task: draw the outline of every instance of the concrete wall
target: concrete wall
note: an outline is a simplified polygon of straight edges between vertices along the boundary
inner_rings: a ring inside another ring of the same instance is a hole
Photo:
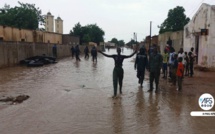
[[[156,35],[154,36],[152,36],[151,39],[151,46],[154,44],[158,45],[158,47],[160,47],[159,44],[158,40],[158,36]],[[150,36],[146,36],[145,38],[144,47],[147,49],[145,50],[149,50],[150,38]]]
[[[186,51],[190,51],[190,48],[193,46],[198,57],[198,65],[205,67],[215,67],[215,22],[215,6],[213,6],[206,4],[202,4],[201,6],[190,22],[184,27],[184,50]],[[201,29],[208,29],[209,31],[208,35],[200,35]],[[199,41],[199,45],[197,45],[198,43]]]
[[[11,41],[15,42],[18,41],[31,42],[50,43],[62,44],[62,34],[60,34],[49,32],[37,31],[24,29],[20,29],[12,27],[5,26],[0,26],[0,37],[4,38],[3,39],[3,41]]]
[[[72,36],[68,34],[64,34],[62,37],[63,44],[77,45],[80,44],[80,38],[75,36]]]
[[[158,40],[158,44],[160,47],[160,52],[163,53],[164,51],[165,45],[166,47],[167,42],[169,39],[169,37],[172,41],[172,45],[175,49],[176,52],[178,52],[180,48],[183,48],[183,31],[178,31],[176,32],[166,32],[162,34],[159,35]]]
[[[0,68],[12,66],[14,66],[18,64],[20,60],[24,60],[25,59],[33,56],[45,54],[48,56],[52,56],[52,48],[54,44],[36,43],[38,44],[33,43],[19,42],[0,42]],[[57,52],[58,58],[61,58],[71,56],[71,50],[70,52],[71,46],[72,45],[57,45]],[[80,45],[79,47],[81,51],[81,54],[84,54],[84,48],[87,46],[84,46]],[[100,47],[105,47],[102,45],[97,49],[100,49]],[[89,46],[90,51],[92,47],[93,46]]]
[[[33,56],[45,54],[49,56],[52,56],[52,50],[53,44],[41,44],[27,43],[23,43],[5,42],[0,42],[0,68],[9,66],[13,66],[19,63],[19,61]],[[58,58],[66,57],[71,55],[70,50],[71,46],[67,45],[57,45],[58,49],[57,50],[58,54]]]

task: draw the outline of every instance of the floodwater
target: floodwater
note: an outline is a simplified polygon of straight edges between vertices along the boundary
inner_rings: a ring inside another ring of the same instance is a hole
[[[188,96],[174,90],[163,89],[158,93],[147,93],[149,84],[147,73],[143,88],[139,87],[134,68],[134,57],[124,60],[123,68],[124,69],[123,94],[118,96],[116,99],[112,99],[113,92],[112,81],[112,72],[114,65],[113,59],[105,57],[99,54],[97,65],[90,60],[86,60],[81,56],[81,62],[77,62],[70,57],[61,60],[56,64],[36,68],[20,67],[9,68],[0,70],[0,97],[5,96],[16,96],[21,94],[30,95],[29,99],[20,104],[11,105],[0,102],[0,134],[78,134],[101,134],[99,133],[110,134],[118,133],[127,134],[155,134],[153,133],[170,134],[176,133],[185,134],[198,134],[202,133],[215,134],[215,117],[190,117],[190,111],[202,111],[198,104],[199,95]],[[130,55],[133,51],[129,49],[125,49],[123,54]],[[116,53],[115,49],[105,52],[111,54]]]

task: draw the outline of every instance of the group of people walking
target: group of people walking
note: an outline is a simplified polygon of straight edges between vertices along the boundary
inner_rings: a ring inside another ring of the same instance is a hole
[[[115,63],[115,66],[113,70],[113,81],[114,97],[118,96],[117,95],[117,87],[119,83],[119,93],[122,94],[123,77],[124,77],[123,63],[124,59],[129,58],[136,54],[137,52],[137,54],[134,65],[134,69],[137,70],[137,74],[138,82],[142,88],[145,75],[145,70],[149,71],[150,82],[150,86],[148,92],[152,92],[154,88],[153,84],[155,80],[155,92],[159,92],[159,80],[161,69],[162,69],[164,79],[167,79],[167,73],[169,76],[169,78],[172,83],[175,87],[177,82],[178,91],[182,90],[182,81],[184,77],[184,76],[188,76],[192,77],[193,75],[193,67],[195,55],[193,51],[194,51],[194,48],[191,48],[191,50],[187,55],[187,52],[184,52],[182,48],[180,49],[178,53],[176,53],[174,48],[171,46],[166,46],[162,55],[158,52],[158,48],[155,44],[149,49],[148,53],[145,48],[146,47],[141,47],[138,54],[136,49],[131,55],[121,55],[121,48],[117,48],[117,54],[110,55],[106,54],[99,50],[98,51],[100,53],[105,56],[109,58],[113,58]],[[75,47],[71,47],[72,57],[76,56],[76,61],[80,61],[79,54],[80,56],[80,50],[78,45],[74,48]],[[91,50],[92,60],[97,62],[97,51],[96,47],[94,46]],[[86,59],[90,58],[89,57],[89,48],[86,46],[84,50],[85,58]]]
[[[161,55],[158,51],[158,47],[155,45],[153,45],[148,52],[148,55],[146,49],[143,47],[140,48],[135,60],[134,67],[135,70],[137,70],[137,74],[138,82],[142,88],[145,75],[145,70],[149,71],[150,82],[150,86],[148,92],[152,92],[154,88],[153,84],[155,80],[155,92],[159,92],[159,80],[161,69],[163,70],[163,78],[167,80],[167,74],[169,74],[169,78],[175,87],[177,82],[177,90],[180,91],[182,90],[182,81],[184,77],[184,76],[188,76],[192,77],[194,73],[193,72],[193,67],[195,59],[194,48],[191,48],[190,52],[188,53],[183,51],[183,48],[180,49],[178,53],[176,53],[174,48],[173,47],[168,45],[164,50],[164,54]],[[124,55],[121,55],[121,49],[117,47],[117,54],[115,55],[108,55],[100,51],[99,52],[105,56],[108,57],[113,58],[115,62],[115,66],[113,72],[113,81],[114,93],[114,97],[116,97],[117,93],[117,86],[119,82],[119,89],[120,95],[122,92],[122,88],[124,69],[123,71],[122,65],[124,59],[132,57],[137,51],[128,56]]]
[[[149,60],[146,51],[147,50],[143,47],[141,47],[138,54],[137,54],[134,66],[134,69],[137,69],[137,72],[138,82],[142,88],[144,77],[145,79],[145,70],[147,69],[150,73],[150,89],[147,91],[149,92],[153,91],[153,82],[155,79],[156,89],[156,93],[158,90],[158,85],[159,81],[160,71],[162,67],[162,63],[163,59],[161,55],[159,54],[156,46],[154,46],[153,51],[150,53]],[[119,82],[119,91],[121,95],[122,93],[122,88],[124,72],[123,67],[122,69],[123,61],[124,59],[132,57],[133,55],[137,53],[137,50],[135,51],[130,55],[121,55],[121,48],[117,48],[117,54],[113,55],[109,55],[104,53],[100,51],[98,52],[100,53],[107,57],[112,58],[113,58],[115,62],[115,66],[113,70],[113,78],[114,96],[112,97],[116,97],[117,95],[117,86]]]
[[[76,61],[81,61],[79,56],[80,56],[81,51],[80,50],[79,45],[76,45],[74,48],[72,45],[71,49],[72,57],[73,59],[75,54]],[[92,61],[95,62],[93,61],[97,62],[97,50],[95,46],[93,46],[91,50]],[[89,59],[89,49],[87,45],[84,50],[85,58],[85,59]]]

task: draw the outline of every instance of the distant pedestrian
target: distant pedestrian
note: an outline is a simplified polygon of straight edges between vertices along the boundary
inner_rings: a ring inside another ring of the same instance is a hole
[[[153,82],[155,79],[156,88],[155,92],[158,92],[159,88],[158,90],[159,81],[160,71],[162,67],[163,61],[162,57],[158,52],[157,47],[155,47],[154,46],[153,51],[150,55],[149,60],[149,64],[150,80],[150,89],[147,91],[149,92],[153,91]]]
[[[164,74],[162,78],[167,78],[167,64],[169,56],[168,52],[167,54],[167,49],[165,49],[164,52],[163,56],[162,54],[163,58],[163,74]]]
[[[148,60],[145,48],[141,47],[140,50],[141,51],[137,54],[135,62],[134,68],[138,70],[137,71],[138,82],[141,86],[142,87],[143,82],[145,75],[145,70],[148,66]]]
[[[79,45],[78,44],[75,48],[76,60],[77,61],[81,61],[79,57],[80,53]]]
[[[170,49],[169,58],[168,65],[169,63],[169,76],[171,80],[172,78],[172,68],[174,59],[174,55],[175,53],[174,49]]]
[[[89,49],[87,45],[84,50],[85,55],[85,59],[88,59],[89,57]]]
[[[71,49],[72,59],[74,58],[75,50],[75,49],[72,45]]]
[[[193,73],[194,75],[193,71],[194,59],[192,52],[190,52],[188,53],[189,59],[189,67],[190,75],[188,76],[193,77]]]
[[[136,52],[136,51],[130,55],[129,56],[123,55],[121,55],[121,50],[118,46],[117,51],[117,56],[116,54],[114,55],[108,55],[100,51],[98,52],[100,53],[107,57],[112,58],[113,58],[115,62],[115,66],[113,72],[113,80],[114,92],[114,96],[112,97],[116,97],[117,93],[117,86],[119,82],[119,86],[120,94],[122,94],[122,87],[123,81],[124,71],[122,67],[123,63],[123,61],[124,59],[132,57]]]
[[[192,47],[190,52],[188,53],[190,64],[189,63],[190,71],[190,77],[192,77],[194,73],[194,64],[196,56],[196,54],[194,52],[194,48]]]
[[[185,76],[188,76],[189,74],[189,66],[190,62],[189,64],[189,58],[187,52],[185,52],[185,60],[184,58],[185,62]]]
[[[57,47],[55,43],[53,47],[52,46],[52,51],[53,57],[57,58]]]
[[[177,77],[178,91],[181,91],[182,89],[182,82],[183,76],[184,72],[183,74],[184,70],[184,66],[182,62],[182,57],[179,57],[178,61],[177,74],[176,72]]]
[[[95,60],[97,63],[97,50],[95,46],[93,46],[91,51],[92,59],[93,63]]]
[[[180,48],[178,55],[178,58],[180,58],[181,56],[182,60],[182,64],[185,65],[185,59],[184,61],[185,57],[185,54],[183,50],[183,48]]]
[[[178,54],[174,54],[174,60],[172,66],[172,79],[173,85],[176,85],[176,79],[177,77],[176,76],[178,64]]]

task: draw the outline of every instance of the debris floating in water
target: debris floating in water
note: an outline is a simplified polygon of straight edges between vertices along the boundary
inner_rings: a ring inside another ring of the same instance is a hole
[[[12,104],[19,103],[21,103],[31,97],[27,95],[20,95],[16,97],[12,97],[12,96],[1,99],[0,100],[2,102],[12,102]]]

